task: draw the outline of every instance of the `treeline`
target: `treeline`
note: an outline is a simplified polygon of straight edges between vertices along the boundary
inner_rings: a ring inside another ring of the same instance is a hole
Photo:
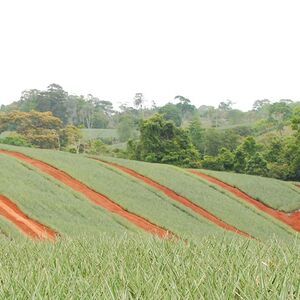
[[[201,118],[202,125],[206,128],[210,127],[217,128],[229,127],[242,124],[246,126],[254,127],[259,132],[271,130],[275,126],[279,131],[283,128],[285,120],[291,116],[293,109],[300,104],[288,99],[282,99],[278,102],[274,103],[266,99],[254,101],[253,109],[246,112],[233,108],[234,103],[229,100],[219,103],[218,107],[202,105],[198,108],[192,104],[190,100],[182,96],[177,96],[165,105],[160,107],[157,106],[154,101],[146,101],[142,93],[136,93],[134,97],[127,102],[122,103],[116,111],[111,101],[101,99],[90,94],[86,96],[70,94],[57,84],[51,84],[44,90],[31,89],[23,91],[19,100],[7,105],[1,105],[0,112],[10,112],[14,111],[27,112],[33,111],[44,112],[50,112],[62,121],[64,125],[72,125],[83,128],[118,128],[121,123],[125,124],[124,127],[133,127],[137,129],[139,120],[143,118],[148,118],[157,113],[163,114],[166,120],[172,120],[176,126],[181,126],[186,127],[191,120],[197,116]],[[128,134],[121,137],[124,141],[128,138]],[[265,120],[274,120],[271,123]]]
[[[101,100],[98,98],[90,94],[85,97],[81,95],[79,96],[70,94],[63,89],[59,84],[50,84],[45,92],[36,89],[26,90],[22,93],[20,100],[6,106],[2,105],[0,110],[3,112],[19,111],[24,112],[36,111],[41,112],[51,112],[56,117],[60,119],[64,125],[72,125],[87,128],[107,128],[109,124],[111,117],[114,113],[113,106],[110,101]]]
[[[0,133],[7,131],[13,132],[0,140],[1,143],[9,144],[19,146],[34,147],[52,149],[59,149],[64,150],[68,145],[72,145],[74,148],[73,152],[79,152],[81,136],[80,130],[76,127],[71,125],[63,126],[63,122],[58,118],[53,116],[52,112],[38,112],[36,111],[24,112],[12,111],[14,112],[0,113]]]
[[[222,102],[216,107],[204,105],[197,108],[190,100],[182,96],[177,96],[171,101],[160,107],[153,102],[146,101],[142,93],[136,93],[130,103],[123,102],[116,111],[111,102],[91,95],[81,96],[70,94],[57,84],[52,84],[44,91],[34,89],[24,91],[18,101],[6,106],[2,105],[0,112],[0,132],[8,131],[13,133],[0,139],[0,142],[8,144],[57,149],[74,152],[103,153],[152,162],[169,163],[186,167],[200,167],[217,170],[225,170],[292,180],[300,180],[299,108],[300,103],[287,99],[282,99],[274,103],[266,99],[255,101],[251,110],[244,112],[233,108],[234,103],[229,100]],[[117,130],[118,139],[107,138],[85,141],[82,138],[81,128],[109,128]],[[128,142],[126,150],[112,150],[107,146],[115,142]]]
[[[132,159],[161,163],[167,163],[185,167],[200,168],[204,168],[222,171],[234,171],[238,173],[242,173],[272,177],[287,180],[300,180],[300,109],[296,108],[287,118],[281,116],[285,122],[284,124],[290,124],[293,133],[287,136],[279,135],[270,136],[260,142],[253,136],[254,130],[249,133],[247,128],[238,127],[232,129],[218,130],[214,128],[207,129],[203,128],[199,118],[192,120],[186,128],[177,127],[173,121],[166,120],[163,115],[158,114],[148,119],[141,122],[139,139],[128,141],[127,156]],[[275,120],[269,119],[265,122],[278,125],[282,123],[276,118]],[[282,130],[281,124],[278,130]]]

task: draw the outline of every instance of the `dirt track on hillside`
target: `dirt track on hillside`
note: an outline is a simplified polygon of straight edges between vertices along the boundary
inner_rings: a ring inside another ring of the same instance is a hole
[[[14,224],[26,235],[34,239],[49,240],[56,240],[57,233],[51,229],[30,218],[21,211],[18,206],[6,197],[0,194],[0,214],[5,218]]]
[[[215,216],[201,207],[197,205],[188,199],[179,195],[172,190],[156,182],[151,179],[140,174],[133,170],[115,163],[104,161],[99,159],[93,158],[93,159],[97,160],[114,167],[140,180],[156,189],[161,191],[165,194],[170,198],[178,202],[191,209],[198,214],[202,216],[222,228],[233,232],[239,234],[243,236],[253,238],[249,234],[238,229],[231,225],[226,223]]]
[[[275,218],[283,222],[291,227],[296,231],[300,232],[300,212],[290,213],[292,214],[281,212],[272,208],[253,198],[249,195],[242,191],[212,176],[208,175],[196,170],[190,170],[191,173],[196,175],[206,180],[219,186],[225,190],[230,192],[239,198],[244,200],[261,210]]]
[[[0,154],[1,153],[8,155],[23,161],[32,165],[37,168],[41,171],[48,174],[58,180],[67,185],[76,191],[81,193],[89,199],[94,203],[106,209],[111,212],[119,215],[123,217],[132,223],[150,233],[157,235],[161,237],[176,238],[176,236],[169,231],[168,231],[133,213],[127,211],[122,207],[111,200],[107,197],[93,190],[86,185],[72,177],[68,174],[44,162],[34,159],[23,154],[22,153],[4,150],[0,150]]]

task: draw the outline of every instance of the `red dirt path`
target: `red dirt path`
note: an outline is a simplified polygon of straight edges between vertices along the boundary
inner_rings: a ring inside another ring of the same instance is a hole
[[[82,193],[84,195],[94,203],[106,209],[111,212],[119,215],[130,221],[132,223],[148,232],[159,236],[160,237],[177,237],[169,231],[168,231],[150,222],[142,217],[135,214],[127,211],[122,207],[111,200],[107,197],[93,190],[86,185],[72,177],[68,174],[46,163],[32,158],[18,152],[9,151],[5,150],[0,150],[0,154],[1,153],[11,156],[30,164],[47,174],[62,182],[78,192]]]
[[[213,183],[230,192],[239,198],[244,200],[270,215],[275,218],[283,222],[291,227],[296,231],[300,232],[300,212],[296,212],[290,214],[279,211],[267,206],[261,202],[253,198],[249,195],[242,191],[212,176],[208,175],[196,170],[188,170],[192,173],[212,183]]]
[[[51,229],[32,219],[31,219],[20,210],[17,205],[10,200],[6,197],[0,194],[0,215],[1,215],[14,224],[26,235],[34,239],[49,240],[56,240],[57,233]]]
[[[157,189],[161,191],[165,194],[170,198],[188,207],[198,214],[202,216],[217,225],[225,229],[241,235],[249,238],[253,238],[249,234],[238,229],[231,225],[226,223],[215,216],[201,207],[197,205],[188,199],[179,195],[172,190],[156,182],[151,179],[140,174],[133,170],[115,163],[109,162],[94,158],[91,158],[104,163],[114,167],[132,176]]]

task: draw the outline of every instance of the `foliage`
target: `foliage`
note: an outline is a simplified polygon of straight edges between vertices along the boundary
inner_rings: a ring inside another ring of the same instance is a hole
[[[181,115],[180,110],[177,106],[171,103],[169,103],[159,109],[159,113],[167,120],[173,121],[176,126],[180,126],[182,123],[182,119]]]
[[[76,127],[72,125],[68,125],[60,131],[60,146],[61,148],[68,147],[74,148],[76,153],[79,153],[79,150],[82,139],[82,134],[80,130]]]
[[[31,147],[32,146],[22,135],[14,133],[11,134],[3,138],[0,138],[0,143],[5,144],[17,146]]]
[[[222,169],[225,170],[232,170],[234,165],[234,155],[231,151],[226,148],[222,148],[217,158],[219,162],[222,166]]]
[[[238,145],[240,137],[232,130],[231,129],[223,130],[219,130],[212,128],[205,130],[204,137],[203,150],[200,152],[206,155],[215,156],[217,156],[221,148],[226,148],[230,150],[230,151],[234,151]]]
[[[237,238],[233,239],[206,238],[200,243],[185,242],[181,241],[175,242],[142,237],[131,237],[125,235],[121,238],[105,235],[95,238],[80,235],[73,239],[64,239],[55,244],[47,243],[36,243],[29,241],[9,241],[5,238],[1,238],[0,249],[2,266],[0,270],[1,282],[0,298],[9,300],[26,298],[48,299],[154,299],[248,299],[299,299],[299,271],[300,264],[298,243],[288,244],[273,240],[268,243],[262,243]]]
[[[179,95],[162,107],[158,107],[155,103],[147,107],[143,93],[136,93],[131,103],[127,102],[121,103],[119,112],[114,110],[112,102],[101,99],[91,94],[86,96],[70,94],[57,84],[50,84],[46,90],[31,89],[23,91],[19,100],[9,105],[2,105],[0,109],[0,134],[5,131],[18,133],[18,137],[10,137],[0,142],[9,144],[34,146],[42,148],[61,149],[74,152],[83,152],[94,146],[89,145],[91,137],[76,138],[67,140],[66,135],[68,125],[89,130],[97,128],[106,129],[109,135],[95,137],[115,149],[119,143],[123,144],[131,140],[128,144],[127,158],[139,159],[155,162],[162,162],[176,164],[183,166],[199,165],[199,157],[202,157],[202,166],[219,170],[232,170],[242,173],[249,173],[262,174],[288,180],[300,180],[300,132],[300,102],[294,102],[289,99],[281,99],[273,103],[267,99],[259,99],[254,102],[252,110],[246,112],[233,108],[234,104],[231,100],[221,101],[217,107],[202,105],[197,109],[187,97]],[[144,145],[137,140],[139,133],[137,129],[141,119],[144,121],[152,118],[156,113],[162,114],[165,121],[171,121],[175,123],[178,138],[176,142],[168,140],[161,142],[162,150],[159,146],[152,150],[149,142],[149,149],[143,150]],[[56,118],[61,124],[53,127],[50,123],[45,124],[46,119]],[[43,118],[38,114],[44,112]],[[296,134],[292,136],[292,128]],[[232,154],[235,158],[232,164]],[[191,143],[193,150],[189,149]],[[122,151],[122,156],[127,154]],[[252,136],[252,142],[248,139]],[[251,150],[251,146],[257,147]]]
[[[215,170],[223,170],[223,167],[220,161],[217,157],[206,155],[205,155],[203,159],[201,161],[201,167],[206,169]]]
[[[189,135],[193,144],[199,152],[203,152],[202,151],[204,147],[204,133],[205,131],[202,126],[199,117],[195,117],[190,123],[188,128],[189,132]]]
[[[246,164],[245,171],[248,174],[258,175],[265,176],[268,174],[267,161],[263,158],[261,154],[256,152],[252,157],[250,157]]]
[[[105,144],[100,140],[90,140],[87,145],[85,151],[88,154],[98,155],[101,154],[107,154],[109,152]]]
[[[29,112],[12,112],[5,114],[0,115],[1,132],[8,129],[14,129],[17,133],[20,136],[27,141],[28,144],[36,146],[42,148],[59,148],[59,130],[62,126],[62,122],[57,118],[52,115],[52,113],[48,112],[42,113],[34,111]]]
[[[182,96],[179,95],[174,98],[175,100],[179,100],[179,103],[176,104],[176,106],[179,110],[181,113],[181,118],[183,119],[187,119],[188,117],[188,115],[192,115],[196,110],[196,107],[193,105],[192,105],[190,100]]]
[[[165,120],[161,115],[158,114],[149,119],[141,122],[140,129],[140,139],[136,144],[130,143],[128,144],[130,153],[135,153],[135,157],[142,160],[150,162],[158,162],[167,163],[184,166],[194,166],[198,165],[199,158],[199,154],[192,144],[186,131],[175,126],[173,122]]]
[[[121,118],[117,128],[118,136],[120,141],[123,142],[128,141],[129,139],[134,137],[135,131],[135,127],[134,120],[130,115],[126,115]]]
[[[52,112],[53,116],[57,117],[62,121],[64,125],[71,125],[78,126],[82,125],[87,128],[105,128],[107,127],[114,112],[112,103],[110,101],[102,100],[90,94],[86,97],[68,94],[59,84],[50,84],[44,92],[36,89],[28,90],[23,91],[19,101],[15,102],[10,105],[2,107],[2,110],[8,112],[16,110],[23,112],[29,112],[33,110],[40,112]]]

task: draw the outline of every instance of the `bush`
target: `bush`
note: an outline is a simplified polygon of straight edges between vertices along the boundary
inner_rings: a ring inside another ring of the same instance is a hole
[[[200,167],[200,157],[199,153],[191,142],[189,135],[185,130],[176,127],[172,121],[166,121],[161,115],[157,114],[152,117],[141,122],[140,129],[140,139],[135,141],[131,139],[128,143],[127,148],[129,158],[141,160],[149,162],[156,162],[172,164],[184,167]]]
[[[260,153],[257,153],[249,159],[246,164],[246,168],[245,170],[247,174],[258,175],[266,176],[268,173],[267,161],[264,159]]]
[[[224,170],[222,163],[221,163],[217,157],[209,156],[204,156],[204,158],[201,162],[201,167],[206,168],[204,169],[217,170]]]
[[[274,178],[285,180],[287,180],[289,177],[289,166],[286,164],[275,163],[271,163],[268,165],[269,173],[268,171],[268,176]]]
[[[100,154],[104,154],[109,152],[106,146],[102,141],[98,140],[90,140],[86,146],[85,152],[89,154],[97,155]]]
[[[0,143],[5,144],[17,146],[32,147],[32,144],[27,141],[24,137],[18,134],[12,134],[2,139],[0,139]]]

